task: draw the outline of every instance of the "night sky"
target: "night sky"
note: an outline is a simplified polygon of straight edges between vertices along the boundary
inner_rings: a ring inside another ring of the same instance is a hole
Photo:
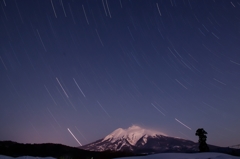
[[[198,128],[204,128],[208,133],[207,143],[222,146],[230,146],[240,143],[240,27],[240,1],[234,0],[73,0],[0,0],[0,25],[0,140],[11,140],[26,143],[44,143],[49,142],[60,143],[72,146],[79,146],[78,142],[74,139],[71,133],[84,145],[104,137],[119,127],[128,128],[134,124],[142,127],[156,130],[168,135],[192,140],[198,142],[198,137],[194,135]]]

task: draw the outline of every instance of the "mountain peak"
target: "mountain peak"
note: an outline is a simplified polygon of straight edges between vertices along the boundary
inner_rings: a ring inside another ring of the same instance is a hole
[[[141,127],[136,125],[132,125],[132,126],[127,129],[143,129]]]
[[[160,132],[155,131],[151,130],[149,130],[142,128],[141,127],[136,125],[133,125],[127,129],[125,129],[119,128],[114,131],[108,135],[103,139],[103,141],[107,141],[114,142],[118,140],[124,139],[128,141],[131,145],[135,145],[137,141],[141,138],[145,136],[145,137],[150,136],[155,137],[157,135],[161,135],[166,136],[166,135]]]

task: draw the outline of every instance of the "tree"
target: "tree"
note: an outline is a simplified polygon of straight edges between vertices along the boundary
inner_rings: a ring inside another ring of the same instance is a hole
[[[209,150],[209,148],[206,142],[207,138],[206,134],[208,133],[202,128],[200,128],[198,129],[197,130],[195,134],[197,136],[199,136],[199,148],[200,152],[208,152]]]

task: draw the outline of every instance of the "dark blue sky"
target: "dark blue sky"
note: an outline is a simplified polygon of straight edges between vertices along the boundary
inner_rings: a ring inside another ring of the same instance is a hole
[[[101,138],[120,127],[126,128],[134,124],[160,131],[166,134],[196,141],[195,130],[202,127],[208,132],[208,143],[224,146],[239,144],[240,122],[240,44],[240,1],[231,0],[114,0],[1,0],[0,27],[0,140],[12,140],[20,142],[38,143],[51,142],[66,144],[72,146],[79,146],[69,132],[68,128],[83,145]]]

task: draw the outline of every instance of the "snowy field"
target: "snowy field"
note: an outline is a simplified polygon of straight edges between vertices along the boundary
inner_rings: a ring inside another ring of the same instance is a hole
[[[158,154],[146,156],[138,157],[130,157],[120,158],[123,159],[240,159],[240,157],[233,156],[225,154],[217,153],[196,153],[192,154],[182,153],[161,153],[163,154]],[[38,157],[33,157],[25,156],[23,157],[19,157],[15,159],[41,159]],[[14,158],[6,156],[4,156],[0,155],[0,159],[14,159]],[[42,158],[45,159],[55,159],[51,157],[45,157],[47,158]]]
[[[128,157],[123,159],[240,159],[240,157],[233,156],[225,154],[217,153],[195,153],[191,154],[185,153],[161,153],[163,154],[158,154],[145,156],[139,157]]]

